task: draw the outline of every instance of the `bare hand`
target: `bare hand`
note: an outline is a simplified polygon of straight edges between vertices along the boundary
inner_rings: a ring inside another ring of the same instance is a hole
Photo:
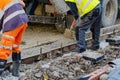
[[[25,2],[24,4],[23,0],[19,0],[20,4],[24,7],[25,7]]]

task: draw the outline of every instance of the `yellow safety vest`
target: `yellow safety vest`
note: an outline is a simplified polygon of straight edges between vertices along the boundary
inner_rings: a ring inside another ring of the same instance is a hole
[[[75,3],[75,0],[65,0],[65,2],[71,2]]]
[[[75,0],[78,10],[78,11],[81,17],[82,16],[83,16],[91,11],[99,4],[100,4],[100,1],[98,0]]]

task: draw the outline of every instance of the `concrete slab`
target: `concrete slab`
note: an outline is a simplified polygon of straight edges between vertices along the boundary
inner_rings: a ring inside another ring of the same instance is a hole
[[[106,41],[107,42],[111,45],[120,45],[120,36],[116,36],[112,38],[107,38]]]
[[[84,59],[89,60],[93,63],[97,63],[103,60],[104,58],[104,54],[103,54],[96,52],[89,52],[91,51],[83,53],[83,57]]]

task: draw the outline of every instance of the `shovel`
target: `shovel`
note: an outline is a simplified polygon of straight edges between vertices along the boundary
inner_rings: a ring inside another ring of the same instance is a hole
[[[67,29],[66,27],[64,34],[65,37],[69,38],[73,38],[73,31],[72,31],[76,22],[76,19],[74,19],[70,27],[70,29]]]

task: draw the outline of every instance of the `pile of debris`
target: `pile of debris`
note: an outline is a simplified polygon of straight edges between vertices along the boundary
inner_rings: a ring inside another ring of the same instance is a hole
[[[75,80],[78,76],[82,76],[90,73],[106,65],[108,62],[120,57],[120,51],[117,49],[111,49],[107,48],[109,49],[105,49],[104,54],[105,52],[105,59],[100,62],[96,64],[91,64],[91,61],[86,60],[82,58],[78,59],[77,60],[75,55],[72,54],[74,53],[70,53],[63,55],[63,56],[56,59],[50,60],[50,62],[41,61],[38,63],[36,65],[33,69],[27,71],[25,75],[26,76],[22,76],[21,75],[20,80]],[[99,51],[102,52],[104,51]]]

